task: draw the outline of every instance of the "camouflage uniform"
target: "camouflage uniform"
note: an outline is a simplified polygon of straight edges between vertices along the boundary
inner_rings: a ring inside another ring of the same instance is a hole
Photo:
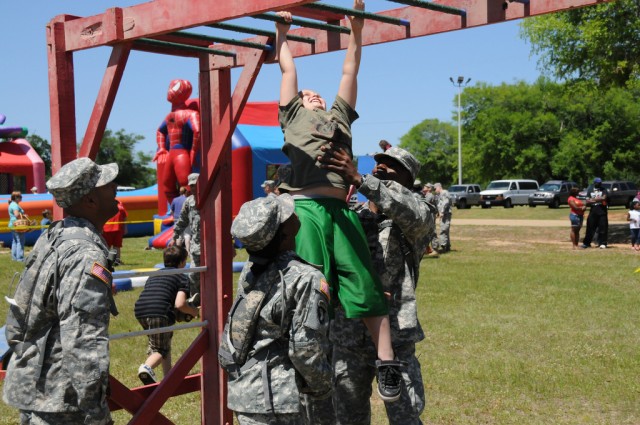
[[[447,190],[442,190],[437,196],[437,207],[440,220],[439,219],[438,244],[438,249],[442,252],[446,252],[450,251],[450,238],[449,234],[452,215],[452,201],[451,196]]]
[[[404,425],[421,424],[420,416],[425,404],[424,388],[419,363],[415,355],[415,344],[425,338],[418,319],[415,289],[418,279],[419,264],[434,228],[434,217],[423,197],[393,181],[383,181],[367,174],[359,190],[362,194],[377,205],[381,213],[371,212],[368,203],[363,204],[357,211],[367,237],[374,264],[383,284],[384,291],[390,293],[389,312],[393,348],[397,358],[409,364],[402,372],[404,387],[401,397],[397,402],[385,403],[389,424]],[[333,346],[334,379],[335,383],[333,399],[337,418],[333,420],[315,418],[314,423],[330,423],[355,425],[371,423],[370,408],[371,384],[376,374],[374,363],[377,358],[377,353],[366,328],[360,320],[346,319],[339,309],[332,324],[330,335]]]
[[[178,220],[175,225],[174,232],[173,241],[184,240],[184,236],[186,229],[190,230],[191,238],[189,249],[190,256],[194,267],[200,266],[201,243],[200,224],[200,213],[196,206],[195,196],[192,193],[185,201]],[[190,281],[190,289],[191,295],[200,292],[200,272],[196,273],[190,273],[189,277]]]
[[[13,353],[4,383],[3,401],[21,410],[21,424],[112,424],[107,401],[109,377],[109,349],[108,330],[111,312],[117,314],[111,292],[112,278],[108,263],[108,249],[99,229],[85,218],[69,216],[62,221],[55,222],[40,236],[26,262],[26,266],[7,319],[7,338]],[[118,173],[118,164],[97,165],[88,158],[80,158],[66,164],[46,184],[60,207],[67,208],[74,205],[94,188],[112,184]],[[53,244],[58,254],[49,251]],[[57,235],[58,243],[52,242]],[[56,269],[58,278],[53,278]]]
[[[432,187],[431,191],[424,194],[424,200],[431,206],[433,210],[437,212],[437,207],[436,205],[437,199],[433,191],[433,184],[427,183]],[[438,242],[438,238],[436,232],[435,225],[429,236],[430,245],[432,248],[437,250],[439,245]]]
[[[257,282],[252,282],[251,263],[247,263],[241,275],[238,288],[239,292],[272,280],[279,280],[282,272],[284,282],[280,285],[274,285],[261,311],[252,348],[249,353],[248,360],[237,375],[230,373],[228,380],[228,408],[238,412],[275,415],[299,413],[299,393],[321,396],[328,394],[331,389],[331,368],[326,350],[328,345],[327,336],[329,323],[328,312],[328,285],[319,271],[301,260],[292,251],[280,255],[259,278]],[[282,323],[283,318],[291,323]]]
[[[328,358],[329,300],[329,285],[320,271],[302,260],[292,251],[281,252],[267,262],[264,271],[256,277],[253,273],[254,261],[259,265],[265,263],[264,258],[257,257],[252,253],[263,249],[273,239],[279,226],[293,215],[293,199],[288,195],[259,198],[244,204],[231,227],[232,235],[240,240],[251,252],[239,279],[237,297],[245,296],[254,289],[266,292],[264,303],[259,313],[254,334],[246,361],[242,366],[233,366],[228,375],[228,408],[238,412],[237,417],[241,425],[267,424],[272,425],[301,424],[299,394],[305,394],[312,397],[327,397],[331,390],[331,365]]]

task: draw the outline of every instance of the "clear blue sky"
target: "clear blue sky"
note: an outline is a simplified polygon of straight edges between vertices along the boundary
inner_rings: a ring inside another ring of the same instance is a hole
[[[472,78],[471,85],[481,81],[494,85],[522,80],[533,82],[539,76],[535,58],[530,57],[530,46],[518,37],[519,21],[515,21],[364,48],[359,80],[358,111],[361,117],[353,126],[355,154],[364,154],[378,150],[377,143],[382,137],[394,144],[415,125],[428,117],[456,123],[456,89],[448,79],[460,75]],[[111,7],[126,7],[143,1],[115,0],[111,1],[47,0],[5,1],[0,10],[0,112],[8,117],[3,126],[26,126],[29,132],[50,140],[50,127],[45,25],[58,14],[89,16],[101,13]],[[165,96],[169,81],[175,78],[187,78],[197,87],[197,60],[132,51],[108,125],[110,129],[143,135],[146,139],[138,144],[137,149],[149,153],[155,152],[155,131],[171,108]],[[98,48],[75,53],[74,58],[76,85],[78,139],[84,133],[111,49]],[[300,87],[315,89],[328,99],[333,99],[336,93],[344,55],[343,51],[297,59]],[[279,83],[278,65],[268,65],[262,68],[249,101],[277,100]],[[402,5],[385,1],[369,0],[366,7],[370,11],[393,9]],[[273,29],[273,23],[246,18],[244,25]],[[344,0],[331,0],[326,3],[348,6],[352,4]],[[224,33],[226,37],[245,38],[244,34]]]

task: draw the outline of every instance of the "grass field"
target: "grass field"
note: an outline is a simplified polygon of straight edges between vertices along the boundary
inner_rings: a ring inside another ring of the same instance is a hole
[[[418,347],[428,401],[422,420],[427,424],[600,424],[623,425],[640,424],[640,354],[639,272],[640,254],[630,250],[623,236],[607,250],[596,249],[573,251],[569,241],[568,210],[526,207],[481,209],[475,207],[470,210],[455,210],[452,228],[452,252],[437,258],[423,258],[418,289],[421,322],[428,337]],[[113,375],[129,387],[139,386],[135,370],[145,357],[146,337],[113,341],[111,367]],[[199,424],[199,398],[196,393],[171,399],[161,411],[178,424]],[[143,251],[147,238],[125,239],[123,258],[127,268],[150,267],[162,261],[160,251]],[[112,321],[111,334],[140,329],[131,310],[140,290],[119,293],[116,298],[122,315]],[[0,250],[2,288],[6,294],[12,273],[19,269],[5,249]],[[190,330],[174,334],[174,360],[187,346],[198,330]],[[527,227],[526,219],[567,220],[567,227]],[[17,412],[0,402],[0,423],[17,424]],[[497,226],[455,225],[455,219],[497,219]],[[387,423],[381,404],[376,397],[372,398],[375,425]],[[499,226],[499,219],[523,219],[522,227]],[[125,424],[131,416],[120,411],[113,414],[117,424]],[[610,220],[624,220],[626,209],[611,210]],[[0,316],[6,316],[7,304],[1,303]],[[236,260],[243,260],[242,250]]]

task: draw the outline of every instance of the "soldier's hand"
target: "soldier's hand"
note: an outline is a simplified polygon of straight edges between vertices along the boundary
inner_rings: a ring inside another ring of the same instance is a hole
[[[342,176],[347,184],[359,187],[362,182],[362,177],[359,173],[349,154],[342,148],[337,148],[331,143],[320,148],[324,155],[318,155],[317,160],[321,163],[321,167],[337,173]]]

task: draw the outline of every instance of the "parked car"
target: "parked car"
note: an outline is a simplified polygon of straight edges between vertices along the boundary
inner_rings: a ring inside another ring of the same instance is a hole
[[[608,206],[625,206],[630,209],[631,202],[636,195],[638,191],[636,184],[630,181],[612,180],[610,181],[603,181],[601,186],[608,190],[609,198]],[[578,198],[582,200],[586,200],[587,192],[593,188],[593,183],[579,193]]]
[[[557,208],[561,205],[567,204],[570,188],[579,186],[575,182],[571,181],[557,180],[550,180],[540,186],[540,190],[535,192],[529,196],[528,203],[530,207],[535,207],[538,205],[547,205],[551,208]]]
[[[540,189],[536,180],[522,179],[506,179],[493,181],[489,184],[485,190],[480,193],[481,197],[481,208],[488,208],[495,205],[501,205],[508,209],[516,205],[527,205],[529,195]]]
[[[452,203],[459,209],[467,209],[474,205],[480,205],[480,195],[481,189],[478,184],[462,184],[460,185],[453,185],[448,188],[448,190],[452,198]]]

